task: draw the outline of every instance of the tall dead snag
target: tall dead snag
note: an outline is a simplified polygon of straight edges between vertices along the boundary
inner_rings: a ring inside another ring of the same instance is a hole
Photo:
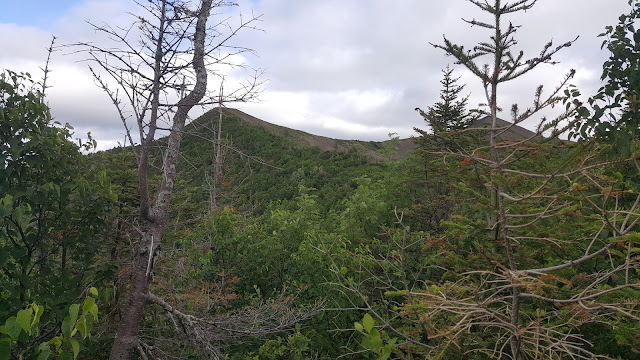
[[[161,303],[157,298],[149,295],[149,285],[171,207],[171,200],[176,182],[181,140],[189,112],[194,106],[252,100],[260,82],[255,78],[223,98],[208,92],[208,74],[214,74],[224,66],[234,66],[234,55],[252,50],[229,43],[242,29],[253,28],[259,17],[241,18],[235,27],[222,11],[233,3],[222,0],[200,0],[195,8],[191,1],[173,0],[152,0],[139,4],[143,14],[135,16],[136,20],[129,29],[115,29],[108,25],[92,25],[96,31],[105,35],[116,43],[114,48],[106,48],[88,43],[76,44],[89,54],[90,69],[97,83],[109,96],[118,111],[125,128],[128,141],[136,153],[140,195],[139,226],[141,241],[134,254],[128,303],[123,311],[110,356],[112,360],[129,359],[134,351],[146,351],[139,339],[139,328],[146,304],[150,302]],[[162,178],[159,184],[150,186],[150,156],[159,131],[169,132],[162,160]],[[208,22],[213,15],[219,15],[222,20],[212,25]],[[137,125],[137,133],[131,129],[130,121]],[[214,9],[220,9],[222,14],[214,14]],[[158,189],[154,194],[150,188]]]

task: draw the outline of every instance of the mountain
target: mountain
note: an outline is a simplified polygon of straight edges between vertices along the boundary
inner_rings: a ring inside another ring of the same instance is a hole
[[[314,146],[326,151],[332,151],[358,153],[363,154],[374,159],[385,159],[386,155],[382,154],[391,140],[381,142],[353,140],[342,140],[316,135],[270,123],[236,109],[224,109],[224,117],[235,117],[248,124],[261,127],[276,136],[282,137],[295,142],[303,146]],[[401,139],[395,144],[397,151],[394,157],[402,157],[406,156],[407,152],[416,146],[410,137],[405,139]],[[219,110],[215,109],[208,112],[211,114],[218,114]]]
[[[267,206],[271,201],[287,201],[295,198],[303,188],[316,189],[320,202],[328,204],[341,202],[347,192],[358,186],[354,179],[365,176],[376,181],[383,178],[390,159],[406,156],[407,152],[415,147],[412,139],[390,140],[384,142],[334,139],[315,135],[270,123],[236,109],[224,109],[221,130],[220,183],[217,188],[220,196],[229,199],[223,204],[247,208]],[[209,198],[212,176],[216,162],[216,151],[219,109],[212,109],[185,126],[181,148],[181,157],[178,167],[179,174],[178,192],[189,193],[189,199],[175,200],[185,202],[197,212],[202,210]],[[129,148],[117,148],[91,155],[96,162],[105,167],[116,184],[133,192],[136,181],[135,172],[135,160]],[[163,143],[167,140],[162,138],[157,140],[158,146],[154,147],[151,161],[152,175],[161,177]]]
[[[230,122],[238,121],[242,124],[262,128],[272,135],[302,147],[316,147],[324,151],[363,155],[373,160],[386,160],[406,157],[409,151],[417,147],[413,138],[380,141],[342,140],[316,135],[267,122],[237,109],[227,108],[223,110],[223,134]],[[520,126],[498,118],[497,127],[502,130],[499,136],[500,141],[512,141],[526,139],[536,136],[534,132]],[[206,124],[212,124],[211,121],[216,122],[219,117],[219,109],[213,109],[192,122],[188,127],[186,131],[195,131],[200,134],[214,131],[214,127],[210,127]],[[472,128],[488,128],[492,125],[490,117],[486,116],[473,123]],[[242,130],[233,128],[231,134],[236,140],[241,136]]]
[[[502,141],[514,141],[528,139],[535,137],[536,133],[513,123],[497,118],[496,126],[499,130],[498,140]],[[472,124],[471,128],[487,128],[487,133],[492,124],[491,118],[490,116],[486,116],[479,119]]]
[[[226,197],[231,205],[243,204],[246,208],[258,207],[264,209],[271,201],[286,201],[294,199],[303,188],[315,189],[323,206],[342,201],[346,193],[358,186],[356,179],[363,177],[376,181],[386,178],[393,159],[405,158],[408,152],[416,147],[412,138],[391,140],[383,142],[335,139],[311,134],[270,123],[236,109],[224,109],[221,135],[222,151],[221,160],[222,186],[216,187],[222,197]],[[209,200],[212,175],[214,170],[219,113],[219,109],[213,109],[194,120],[185,127],[181,148],[180,173],[178,188],[189,194],[189,200],[183,199],[194,211]],[[133,192],[136,181],[133,154],[125,147],[93,155],[96,161],[106,167],[115,183]],[[503,140],[512,140],[532,136],[533,132],[501,120],[499,125],[508,128],[503,135]],[[156,176],[161,176],[163,143],[165,139],[159,139],[151,164]],[[481,128],[488,126],[488,119],[484,118],[472,126]]]
[[[508,121],[498,118],[496,122],[497,136],[497,140],[500,142],[510,142],[519,141],[536,137],[536,133],[523,127]],[[466,130],[476,134],[480,134],[480,139],[484,138],[488,141],[492,125],[492,121],[491,117],[487,115],[474,121]],[[398,155],[401,156],[411,149],[415,148],[415,143],[413,146],[404,152],[398,150]],[[457,134],[453,133],[451,134],[455,136]]]
[[[383,160],[403,158],[407,156],[408,152],[416,148],[415,138],[408,138],[378,142],[374,141],[344,140],[315,135],[305,132],[270,123],[236,109],[227,108],[223,110],[223,118],[230,119],[236,118],[245,123],[262,128],[276,137],[284,138],[301,146],[317,147],[324,151],[333,151],[364,155],[376,160]],[[499,141],[517,141],[535,137],[536,133],[523,127],[508,121],[498,118],[496,125],[499,132],[498,137]],[[469,128],[482,129],[488,133],[492,124],[490,116],[485,116],[475,121]],[[213,109],[202,117],[215,116],[220,113],[218,109]],[[392,152],[391,156],[386,152]]]
[[[347,193],[358,187],[358,179],[365,177],[374,183],[387,177],[393,158],[403,157],[415,146],[412,139],[392,140],[383,142],[333,139],[304,132],[269,123],[236,109],[224,109],[220,134],[221,156],[216,160],[219,110],[213,109],[189,123],[184,129],[178,170],[179,174],[174,201],[180,218],[196,218],[208,208],[213,188],[220,200],[218,205],[238,207],[247,211],[261,213],[273,202],[293,202],[302,192],[313,191],[322,207],[328,208],[343,201]],[[136,162],[130,148],[116,148],[91,155],[96,165],[105,167],[108,175],[119,188],[126,189],[135,203]],[[153,148],[151,158],[152,177],[161,178],[162,162],[166,139],[161,137]],[[219,166],[218,184],[213,185],[216,165]]]

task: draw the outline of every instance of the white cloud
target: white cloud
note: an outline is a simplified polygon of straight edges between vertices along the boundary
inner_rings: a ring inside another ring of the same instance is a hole
[[[301,124],[318,126],[319,122],[310,117],[309,108],[309,94],[298,92],[291,92],[269,91],[261,95],[259,103],[244,104],[240,106],[241,110],[252,114],[260,112],[263,119],[280,125],[299,129]]]
[[[438,100],[440,69],[453,61],[428,43],[441,43],[443,34],[453,41],[469,47],[490,34],[477,27],[471,28],[460,19],[487,19],[474,6],[462,0],[440,1],[408,0],[393,2],[380,0],[324,1],[259,0],[241,3],[240,7],[225,11],[222,17],[242,12],[246,18],[252,12],[265,15],[258,25],[266,31],[243,31],[232,44],[256,49],[259,58],[246,54],[238,58],[253,68],[266,68],[269,80],[260,103],[238,105],[241,109],[268,121],[317,134],[334,137],[385,140],[388,132],[397,132],[402,136],[409,136],[414,126],[423,127],[423,120],[412,110],[417,106],[424,108]],[[627,0],[564,0],[539,2],[532,11],[508,19],[523,26],[518,30],[519,47],[533,57],[550,38],[559,43],[581,36],[575,44],[558,55],[559,65],[544,66],[501,90],[503,107],[508,109],[513,101],[527,107],[538,84],[544,84],[549,92],[569,69],[575,68],[577,72],[574,82],[586,95],[598,89],[601,64],[608,54],[600,49],[601,39],[596,37],[606,25],[616,24],[619,15],[628,9]],[[84,63],[78,63],[79,56],[65,56],[57,52],[52,59],[53,72],[49,99],[54,115],[73,124],[80,135],[90,130],[105,145],[121,140],[123,129],[107,96],[95,87]],[[84,21],[125,27],[132,20],[126,11],[137,11],[130,0],[91,0],[79,3],[59,19],[51,19],[61,42],[94,41],[102,45],[108,43],[97,36]],[[51,34],[40,29],[12,24],[0,24],[0,33],[21,35],[0,37],[0,68],[31,71],[36,78],[45,58]],[[468,83],[466,91],[470,93],[470,106],[485,101],[481,84],[465,70],[458,68],[455,73],[462,76],[461,83]],[[234,70],[226,73],[229,91],[245,78],[245,72]],[[218,90],[212,78],[210,89]]]

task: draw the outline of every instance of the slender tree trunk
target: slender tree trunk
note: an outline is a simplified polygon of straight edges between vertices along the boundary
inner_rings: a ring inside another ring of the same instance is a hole
[[[149,277],[147,274],[147,270],[149,262],[149,256],[148,252],[139,252],[136,256],[132,269],[131,280],[131,285],[129,299],[123,312],[110,355],[110,360],[121,360],[130,359],[132,352],[136,349],[139,344],[138,335],[139,325],[142,319],[149,289]],[[147,232],[144,236],[144,243],[150,245],[153,239],[155,240],[156,236],[161,236],[162,228],[155,228],[154,231]]]
[[[217,123],[216,138],[214,146],[213,175],[212,184],[210,187],[210,213],[214,214],[219,207],[218,200],[220,196],[220,184],[222,177],[222,151],[221,138],[223,114],[222,101],[222,84],[220,94],[218,119]]]
[[[501,43],[504,35],[501,29],[501,14],[497,9],[501,9],[501,0],[495,0],[495,7],[496,11],[495,16],[495,27],[494,44],[496,51],[494,55],[493,73],[490,79],[490,97],[489,101],[492,123],[490,135],[490,146],[492,167],[492,175],[502,175],[503,171],[503,166],[497,146],[498,126],[497,122],[498,116],[497,92],[500,81],[500,75],[502,72],[504,49]],[[496,215],[492,216],[489,226],[495,227],[495,236],[504,246],[508,261],[508,268],[512,271],[517,271],[518,267],[515,259],[514,248],[509,236],[507,225],[507,219],[502,186],[500,184],[494,183],[491,190],[491,195],[492,207],[497,211]],[[511,335],[510,342],[511,353],[514,360],[521,360],[521,356],[520,345],[521,341],[519,333],[520,325],[520,320],[519,313],[520,309],[521,291],[516,283],[512,288],[510,322],[514,330]]]
[[[202,0],[201,7],[197,15],[197,20],[193,43],[194,50],[193,59],[193,66],[196,76],[196,83],[192,91],[180,100],[177,105],[177,110],[173,118],[173,124],[169,137],[163,165],[164,171],[162,181],[153,207],[149,208],[149,204],[142,195],[141,198],[141,216],[148,221],[147,228],[143,236],[143,245],[137,253],[133,264],[129,299],[123,312],[110,355],[110,360],[128,360],[139,345],[138,333],[145,306],[148,300],[149,284],[156,256],[161,243],[163,231],[170,212],[170,203],[177,175],[177,169],[182,133],[189,112],[204,96],[206,91],[207,75],[204,60],[205,53],[206,23],[212,7],[212,0]],[[141,195],[147,190],[146,183],[148,170],[148,155],[152,137],[147,137],[142,145],[140,165],[147,163],[146,167],[139,166],[141,184],[140,185]],[[155,131],[154,114],[157,114],[158,103],[154,97],[149,135]],[[158,73],[160,68],[158,64],[163,60],[160,56],[155,58]],[[162,37],[160,36],[157,40],[161,49]],[[162,1],[163,13],[166,2]],[[160,26],[160,35],[163,30]]]

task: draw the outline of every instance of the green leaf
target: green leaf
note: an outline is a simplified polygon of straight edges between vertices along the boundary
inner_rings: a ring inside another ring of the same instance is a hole
[[[83,305],[82,313],[85,314],[89,313],[93,313],[93,309],[92,308],[97,305],[95,305],[95,298],[89,297],[87,297]]]
[[[78,320],[76,324],[76,329],[80,332],[83,337],[83,339],[87,337],[89,332],[87,328],[87,323],[85,315],[81,315]]]
[[[65,317],[62,323],[61,330],[62,328],[62,333],[64,337],[65,338],[66,338],[70,337],[71,333],[72,330],[75,324],[73,324],[72,325],[71,320],[69,317]]]
[[[38,356],[37,360],[46,360],[50,357],[51,353],[50,349],[47,347],[46,349],[42,349],[39,355]]]
[[[30,308],[27,309],[18,311],[16,320],[18,324],[26,333],[31,334],[31,321],[33,310]]]
[[[11,317],[6,320],[4,327],[4,330],[6,334],[10,336],[14,341],[17,341],[19,335],[21,331],[21,327],[20,326],[17,322],[15,317]]]
[[[357,322],[356,323],[355,321],[354,326],[356,330],[357,331],[362,333],[363,331],[363,325]]]
[[[72,325],[75,324],[78,317],[79,309],[79,304],[72,304],[69,309],[70,318],[70,322]]]
[[[369,314],[365,314],[363,318],[363,326],[366,331],[367,332],[371,332],[374,326],[374,320]]]
[[[95,287],[91,287],[89,290],[92,295],[97,296],[98,296],[98,291]]]
[[[93,315],[94,320],[97,321],[98,319],[98,309],[97,305],[94,304],[89,310],[89,313]]]
[[[60,348],[62,344],[62,339],[60,336],[56,336],[47,342],[48,345],[50,345],[54,346],[56,350],[60,349]]]
[[[374,337],[371,337],[370,342],[371,349],[376,352],[379,352],[383,345],[383,342],[379,335]]]
[[[380,359],[381,360],[386,360],[390,357],[392,349],[391,347],[387,346],[386,346],[382,349],[382,353]]]
[[[44,311],[44,307],[41,305],[37,305],[37,307],[34,303],[34,306],[36,306],[36,311],[33,319],[32,326],[37,324]]]
[[[74,358],[75,360],[77,357],[80,349],[80,345],[77,339],[71,338],[69,341],[72,347]]]
[[[369,336],[365,336],[362,340],[362,342],[361,344],[363,348],[370,350],[372,349],[370,338]]]

